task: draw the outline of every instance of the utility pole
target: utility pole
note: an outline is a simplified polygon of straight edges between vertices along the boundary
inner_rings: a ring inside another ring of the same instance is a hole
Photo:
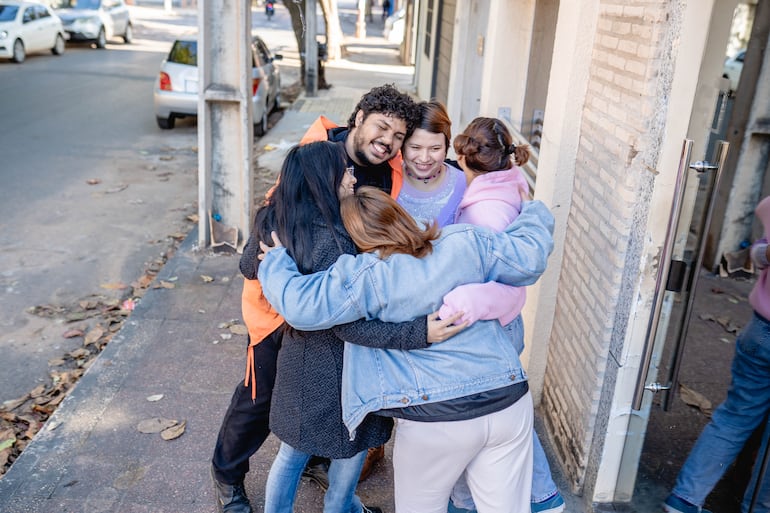
[[[316,37],[317,31],[316,0],[305,0],[305,17],[306,21],[305,42],[305,73],[306,95],[310,97],[317,97],[318,87],[318,49]]]
[[[250,0],[205,0],[198,3],[198,128],[199,186],[198,203],[199,223],[198,242],[200,247],[225,244],[235,247],[248,238],[253,210],[253,124],[251,108],[252,69],[251,54],[251,17]]]

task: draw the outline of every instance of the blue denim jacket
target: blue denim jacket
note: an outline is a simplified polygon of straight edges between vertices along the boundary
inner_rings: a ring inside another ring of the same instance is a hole
[[[533,201],[524,204],[520,216],[503,232],[497,233],[485,228],[462,224],[445,227],[431,254],[420,259],[398,253],[383,260],[374,254],[343,255],[327,271],[306,275],[301,275],[283,247],[269,252],[259,266],[259,276],[266,298],[291,326],[301,330],[325,329],[362,318],[399,322],[437,311],[444,295],[458,285],[475,282],[496,281],[520,287],[534,283],[545,270],[547,258],[553,248],[553,217],[543,202]],[[448,341],[424,349],[409,351],[373,349],[346,343],[342,387],[343,419],[353,438],[357,426],[367,414],[374,411],[453,399],[514,384],[527,379],[516,350],[498,320],[477,322]]]

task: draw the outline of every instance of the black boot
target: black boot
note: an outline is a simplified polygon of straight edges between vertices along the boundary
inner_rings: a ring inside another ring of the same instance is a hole
[[[243,482],[233,485],[231,485],[219,482],[214,474],[212,469],[211,475],[214,486],[215,495],[218,507],[218,511],[224,513],[253,513],[252,509],[244,488]]]

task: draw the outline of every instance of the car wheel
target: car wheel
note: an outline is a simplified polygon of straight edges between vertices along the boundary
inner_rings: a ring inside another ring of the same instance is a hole
[[[263,113],[261,118],[258,122],[254,124],[255,134],[259,136],[263,136],[267,132],[268,128],[268,108],[263,109]]]
[[[55,55],[60,55],[64,53],[65,49],[65,43],[63,38],[61,34],[57,34],[54,46],[52,47],[51,52]]]
[[[274,101],[273,108],[274,110],[278,110],[280,107],[281,95],[279,90],[276,94]]]
[[[129,22],[126,27],[125,34],[124,32],[123,39],[125,44],[131,44],[133,40],[133,31],[132,26]]]
[[[25,60],[26,56],[25,48],[23,43],[20,39],[16,39],[13,45],[13,53],[12,58],[13,62],[21,63]]]
[[[166,118],[160,117],[156,117],[157,125],[158,123],[159,128],[166,130],[173,129],[175,125],[175,117],[172,115],[170,115]]]
[[[106,46],[107,41],[105,32],[104,27],[101,27],[97,36],[96,43],[96,47],[99,49],[104,49]]]

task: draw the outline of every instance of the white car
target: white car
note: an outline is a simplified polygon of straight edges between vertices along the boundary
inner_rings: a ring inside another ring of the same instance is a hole
[[[95,42],[97,48],[102,49],[106,47],[107,40],[116,37],[121,37],[126,44],[131,44],[133,37],[133,30],[128,8],[123,0],[54,0],[52,6],[62,21],[64,29],[72,41],[90,41]]]
[[[743,66],[746,50],[740,50],[734,57],[728,58],[725,61],[723,69],[723,77],[728,79],[729,81],[731,91],[736,91],[738,86]]]
[[[24,61],[28,53],[50,50],[54,55],[61,55],[65,49],[65,34],[63,30],[61,21],[49,8],[42,4],[22,1],[0,0],[0,58],[10,58],[15,62],[20,63]]]
[[[190,116],[197,116],[198,94],[197,38],[181,38],[174,42],[168,56],[161,64],[159,76],[154,88],[154,108],[157,124],[162,129],[174,129],[175,119]],[[262,135],[267,131],[269,113],[280,104],[280,71],[273,61],[282,59],[283,55],[271,53],[261,38],[252,36],[252,113],[256,135]]]

